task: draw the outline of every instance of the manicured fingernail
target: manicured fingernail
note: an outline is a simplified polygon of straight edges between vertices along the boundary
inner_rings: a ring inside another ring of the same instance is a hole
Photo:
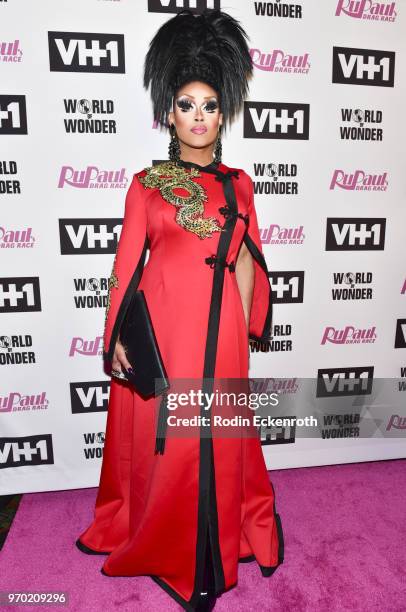
[[[129,368],[126,370],[132,374],[134,373],[134,372],[132,368]]]

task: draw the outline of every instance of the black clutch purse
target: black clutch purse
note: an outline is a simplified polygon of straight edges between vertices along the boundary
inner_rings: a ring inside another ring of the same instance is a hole
[[[133,294],[120,329],[120,341],[124,347],[128,361],[132,364],[133,373],[122,367],[123,372],[126,378],[142,396],[160,396],[169,386],[169,380],[162,359],[154,331],[148,307],[143,290],[137,290]]]

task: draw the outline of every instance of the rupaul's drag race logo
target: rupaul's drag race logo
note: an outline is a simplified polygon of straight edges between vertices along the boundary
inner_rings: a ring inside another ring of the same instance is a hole
[[[32,234],[32,227],[21,229],[11,229],[0,226],[0,248],[32,248],[35,243],[35,238]]]
[[[279,72],[294,74],[308,74],[310,69],[309,53],[305,53],[301,55],[290,54],[280,49],[275,49],[266,53],[256,48],[251,48],[250,53],[253,64],[257,69],[274,73]]]
[[[368,173],[361,169],[354,170],[353,172],[346,172],[341,169],[335,169],[331,180],[329,189],[333,190],[337,188],[348,191],[386,191],[388,186],[388,172],[377,173],[379,174]]]
[[[395,21],[397,14],[395,1],[387,2],[374,2],[371,0],[339,0],[337,3],[335,16],[347,16],[354,19],[393,22]]]
[[[49,408],[49,401],[46,395],[46,390],[39,393],[29,394],[23,394],[14,390],[7,395],[0,397],[0,413],[9,412],[18,412],[39,410],[43,410]]]
[[[128,184],[128,179],[125,173],[125,167],[118,170],[101,170],[96,166],[88,166],[83,170],[78,170],[66,165],[62,166],[58,182],[58,188],[63,188],[67,186],[76,188],[85,189],[127,188]]]
[[[302,245],[304,242],[305,236],[302,225],[294,227],[283,227],[276,224],[272,224],[267,228],[259,230],[262,244],[279,245]]]
[[[91,340],[85,339],[81,337],[73,337],[72,339],[70,348],[68,353],[69,357],[75,357],[76,355],[80,355],[90,357],[98,356],[102,355],[103,351],[103,336],[98,336]]]
[[[12,41],[0,41],[0,61],[4,62],[13,63],[17,63],[21,62],[23,53],[21,47],[19,38]]]
[[[337,328],[333,326],[327,326],[322,334],[321,345],[325,345],[329,343],[340,345],[347,344],[355,344],[374,343],[377,338],[376,327],[372,326],[368,328],[358,328],[348,325],[343,328]]]

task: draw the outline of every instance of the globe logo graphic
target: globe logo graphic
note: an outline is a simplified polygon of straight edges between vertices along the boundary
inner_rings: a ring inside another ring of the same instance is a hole
[[[350,285],[353,287],[355,284],[355,274],[350,272],[347,272],[344,277],[344,281],[345,283]]]
[[[86,114],[89,119],[92,116],[91,109],[91,104],[89,100],[85,99],[80,99],[78,105],[78,109],[80,113],[85,114]]]
[[[11,339],[7,336],[0,336],[0,348],[2,348],[7,349],[11,347]]]
[[[275,181],[276,181],[278,177],[277,172],[277,168],[276,164],[272,163],[268,163],[270,164],[267,164],[265,170],[267,175]]]
[[[87,286],[90,291],[98,291],[100,287],[99,282],[96,278],[89,278],[87,282]]]
[[[355,122],[360,123],[361,127],[363,125],[364,119],[364,114],[362,110],[360,109],[356,109],[353,111],[353,115]]]

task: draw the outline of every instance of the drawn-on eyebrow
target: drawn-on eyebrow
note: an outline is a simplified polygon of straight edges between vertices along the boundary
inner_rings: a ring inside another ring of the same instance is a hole
[[[217,96],[215,95],[211,95],[213,96],[208,96],[204,97],[204,99],[217,98]],[[186,95],[194,99],[195,99],[195,97],[189,94],[188,95],[185,91],[185,93],[181,94],[181,96],[178,97],[181,97],[183,95]]]

